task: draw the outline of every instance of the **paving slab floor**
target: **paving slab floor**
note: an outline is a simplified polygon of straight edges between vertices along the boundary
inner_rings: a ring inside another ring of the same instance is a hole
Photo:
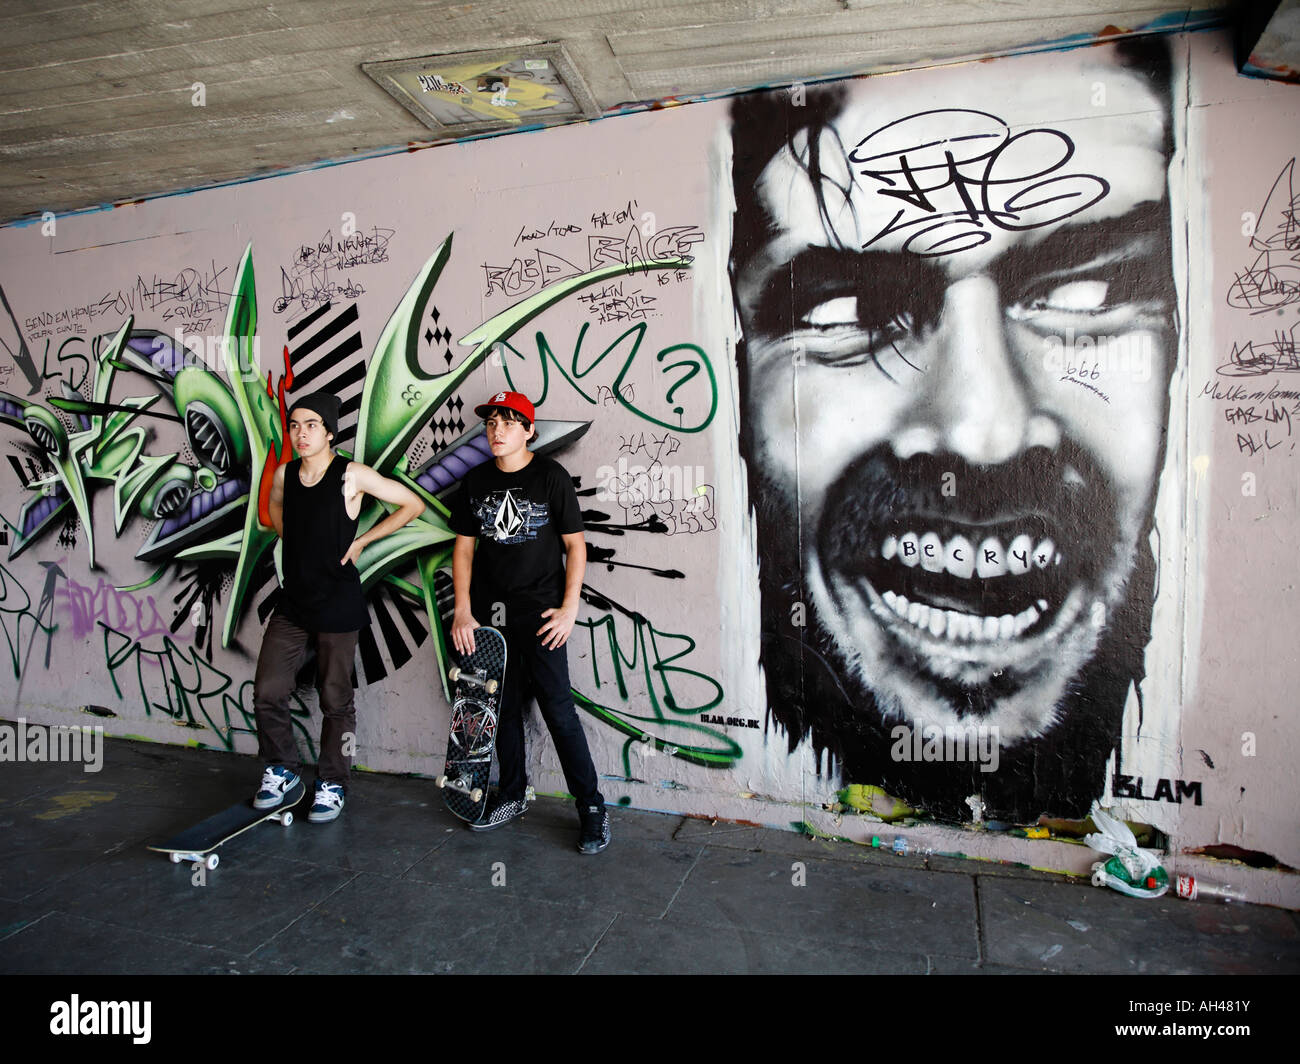
[[[100,772],[72,763],[5,763],[0,773],[0,973],[34,975],[581,973],[706,974],[1280,974],[1300,972],[1300,915],[1275,908],[1163,899],[1139,902],[1075,879],[986,862],[898,857],[854,845],[728,823],[612,807],[613,844],[594,858],[576,852],[577,818],[570,802],[540,797],[524,819],[491,833],[470,833],[448,812],[431,780],[357,773],[343,815],[332,824],[260,825],[222,847],[218,869],[201,871],[145,848],[252,792],[261,768],[253,757],[125,740],[108,740]]]

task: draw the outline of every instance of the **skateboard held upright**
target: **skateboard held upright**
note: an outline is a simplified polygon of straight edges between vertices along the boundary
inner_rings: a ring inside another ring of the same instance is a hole
[[[486,810],[487,794],[506,664],[506,646],[504,638],[496,628],[480,627],[474,631],[475,651],[460,658],[460,664],[449,670],[448,677],[452,684],[452,709],[444,772],[436,780],[449,810],[458,817],[471,823],[481,820]]]

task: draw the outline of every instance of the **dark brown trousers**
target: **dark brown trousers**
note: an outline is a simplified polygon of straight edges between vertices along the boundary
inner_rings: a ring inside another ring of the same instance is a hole
[[[259,741],[259,753],[265,763],[283,766],[299,773],[300,759],[288,702],[296,686],[296,677],[312,642],[317,650],[316,686],[323,718],[317,774],[322,781],[347,785],[352,759],[343,752],[348,735],[354,749],[356,720],[352,675],[359,632],[328,633],[306,631],[276,613],[270,619],[265,632],[255,674],[254,704]]]

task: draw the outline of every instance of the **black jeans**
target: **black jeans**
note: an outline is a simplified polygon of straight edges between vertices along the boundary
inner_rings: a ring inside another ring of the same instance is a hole
[[[567,646],[548,651],[536,633],[545,621],[539,614],[520,615],[512,610],[510,617],[512,624],[500,628],[508,646],[504,690],[500,710],[496,748],[499,770],[500,796],[505,799],[522,799],[527,787],[524,730],[524,714],[530,700],[535,698],[553,741],[568,787],[579,808],[604,804],[588,745],[571,693],[567,659]]]
[[[351,758],[343,752],[345,737],[351,734],[355,748],[356,720],[352,674],[359,632],[315,633],[302,629],[277,613],[271,617],[265,632],[255,674],[254,702],[261,758],[268,764],[280,765],[297,773],[301,765],[288,702],[296,686],[296,675],[313,639],[317,650],[317,686],[323,718],[317,774],[323,782],[346,784],[349,778]]]

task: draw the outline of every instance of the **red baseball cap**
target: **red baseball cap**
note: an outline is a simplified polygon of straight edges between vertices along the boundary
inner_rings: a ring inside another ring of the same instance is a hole
[[[475,414],[480,417],[485,417],[488,411],[497,407],[510,409],[525,417],[531,425],[535,420],[535,410],[533,405],[527,397],[521,393],[510,391],[501,391],[493,395],[485,403],[475,407]]]

